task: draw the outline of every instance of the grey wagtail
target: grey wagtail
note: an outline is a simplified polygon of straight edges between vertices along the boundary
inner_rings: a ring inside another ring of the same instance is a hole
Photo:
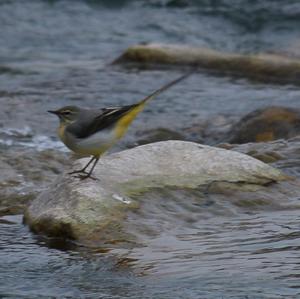
[[[66,106],[57,110],[48,112],[58,116],[60,123],[58,129],[58,135],[61,140],[68,148],[76,153],[93,156],[90,160],[82,169],[68,173],[73,174],[78,173],[80,179],[85,179],[89,177],[93,178],[91,175],[101,155],[113,146],[126,132],[130,124],[143,109],[147,102],[172,86],[189,76],[193,72],[189,72],[165,85],[152,93],[137,103],[136,104],[119,107],[112,107],[97,109],[91,109],[81,108],[74,106]],[[94,163],[88,172],[86,172],[87,168],[94,160]]]

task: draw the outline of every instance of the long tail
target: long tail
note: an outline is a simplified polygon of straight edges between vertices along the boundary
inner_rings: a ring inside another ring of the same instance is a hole
[[[157,96],[171,87],[176,84],[185,79],[195,72],[194,70],[193,70],[189,72],[170,82],[163,86],[146,97],[139,102],[138,105],[141,104],[145,103]]]
[[[192,72],[187,73],[172,81],[155,91],[146,97],[136,104],[132,105],[132,107],[127,111],[123,117],[118,120],[116,127],[116,134],[118,138],[120,138],[124,135],[128,128],[131,123],[135,118],[144,108],[147,102],[172,86],[183,80],[192,74],[195,71],[190,71]]]

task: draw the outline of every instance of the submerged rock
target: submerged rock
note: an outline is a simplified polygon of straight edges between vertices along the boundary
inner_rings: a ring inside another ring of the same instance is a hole
[[[283,170],[290,175],[300,178],[300,136],[287,140],[278,140],[270,142],[250,143],[238,145],[222,144],[225,148],[238,151],[244,153],[271,165]]]
[[[181,66],[191,66],[204,68],[226,73],[237,73],[242,75],[259,81],[286,82],[292,82],[299,85],[300,71],[300,59],[294,58],[289,58],[284,56],[273,54],[267,54],[245,55],[233,53],[234,54],[225,53],[210,49],[204,48],[200,48],[176,45],[154,44],[148,44],[144,45],[137,45],[130,47],[118,58],[112,64],[126,64],[131,63],[144,67]]]
[[[0,173],[0,216],[10,214],[22,214],[26,204],[34,198],[47,185],[49,185],[61,170],[69,163],[66,154],[53,150],[36,151],[35,149],[13,149],[15,150],[0,149],[0,167],[2,171]]]
[[[300,134],[300,110],[291,108],[281,107],[274,106],[256,110],[246,115],[238,122],[232,128],[228,138],[230,143],[239,143],[237,144],[252,142],[259,142],[272,141],[278,139],[288,139]]]
[[[182,141],[165,141],[141,146],[103,157],[96,168],[94,174],[99,180],[86,180],[82,181],[65,173],[59,177],[53,185],[30,204],[25,213],[25,220],[33,231],[50,235],[68,237],[89,243],[101,240],[116,242],[116,240],[130,240],[130,233],[123,232],[123,223],[128,211],[137,209],[144,194],[152,190],[162,190],[162,195],[166,189],[179,190],[190,190],[191,194],[201,186],[207,191],[214,184],[219,183],[228,189],[228,184],[234,185],[234,190],[245,191],[257,191],[259,187],[287,179],[286,175],[262,162],[244,154],[233,151]],[[76,163],[74,168],[80,168],[86,163],[88,159],[81,159]]]
[[[204,119],[200,120],[196,123],[193,124],[188,127],[182,129],[184,136],[186,136],[186,140],[202,143],[210,145],[214,145],[228,140],[226,138],[233,125],[237,122],[237,116],[222,115],[213,115],[208,119]]]
[[[133,139],[127,142],[126,146],[121,149],[131,148],[137,145],[141,145],[155,142],[171,140],[189,141],[209,145],[214,145],[223,142],[227,142],[229,133],[234,124],[238,122],[239,118],[236,116],[221,114],[216,115],[212,115],[207,119],[204,118],[200,119],[186,127],[176,128],[157,127],[146,130],[140,130],[136,132]]]

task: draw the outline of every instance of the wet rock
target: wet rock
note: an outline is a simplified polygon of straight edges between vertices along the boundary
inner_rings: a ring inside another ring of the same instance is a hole
[[[300,134],[300,110],[291,108],[279,107],[274,106],[256,110],[246,115],[238,122],[232,128],[228,138],[230,143],[239,143],[237,144],[252,142],[258,142],[271,141],[282,138],[287,139],[296,136]]]
[[[38,151],[30,149],[14,149],[14,151],[6,150],[1,150],[0,166],[1,170],[0,175],[0,215],[15,214],[21,214],[23,211],[26,204],[30,201],[57,176],[68,163],[69,159],[66,159],[66,154],[57,151],[51,150]]]
[[[180,133],[169,129],[167,128],[154,128],[154,129],[143,131],[137,133],[137,139],[136,144],[138,145],[142,145],[146,144],[160,141],[173,140],[186,140],[186,137]]]
[[[265,186],[271,183],[286,180],[287,176],[276,169],[246,155],[236,152],[189,142],[177,141],[165,141],[142,146],[103,157],[97,166],[94,174],[99,180],[86,180],[82,181],[65,173],[56,180],[53,185],[30,204],[25,213],[25,220],[33,231],[50,235],[68,237],[88,243],[98,242],[100,240],[115,242],[119,240],[127,241],[134,237],[123,231],[124,220],[128,212],[138,209],[144,194],[153,189],[162,190],[162,201],[164,197],[164,190],[171,188],[176,195],[176,190],[188,190],[192,193],[201,185],[205,190],[211,185],[219,182],[235,185],[235,190],[257,191],[260,186]],[[77,161],[74,168],[81,168],[88,160],[82,159]]]
[[[250,143],[238,145],[226,144],[219,145],[223,148],[234,150],[244,153],[260,160],[266,163],[270,163],[275,167],[283,170],[290,175],[300,178],[300,137],[296,137],[288,140],[277,140],[272,142]]]
[[[138,45],[130,47],[118,58],[112,63],[127,65],[133,64],[145,68],[154,68],[166,66],[190,66],[203,68],[213,70],[227,74],[232,74],[236,73],[263,82],[269,81],[282,83],[291,82],[299,85],[300,71],[300,59],[287,57],[282,55],[269,54],[246,55],[231,53],[233,54],[225,53],[205,48],[200,48],[176,45],[154,44],[147,44],[143,45]]]
[[[10,213],[14,214],[22,211],[22,207],[24,207],[24,203],[27,201],[27,197],[24,193],[22,189],[22,182],[23,184],[22,176],[10,165],[6,161],[0,160],[0,166],[1,170],[0,175],[0,216],[5,215]]]
[[[223,141],[225,135],[226,137],[231,129],[233,124],[237,121],[235,116],[221,115],[212,115],[209,119],[205,120],[200,120],[192,125],[186,128],[182,129],[182,131],[186,139],[191,141],[203,143],[211,145],[214,145]]]
[[[0,166],[1,170],[0,175],[0,181],[2,182],[4,181],[9,182],[13,182],[18,180],[18,176],[17,172],[13,169],[13,167],[6,162],[2,160],[0,160]]]
[[[156,142],[170,140],[175,140],[190,141],[210,145],[214,145],[223,141],[232,127],[237,121],[237,116],[219,115],[213,115],[208,119],[199,119],[198,121],[187,127],[177,129],[176,131],[172,129],[162,127],[145,130],[137,131],[134,139],[129,142],[126,147],[130,148],[137,145],[141,145]]]

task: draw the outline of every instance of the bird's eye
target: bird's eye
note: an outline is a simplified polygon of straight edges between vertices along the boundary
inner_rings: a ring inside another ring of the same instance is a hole
[[[70,115],[71,113],[71,111],[70,111],[66,110],[68,111],[63,111],[62,114],[65,115]]]

